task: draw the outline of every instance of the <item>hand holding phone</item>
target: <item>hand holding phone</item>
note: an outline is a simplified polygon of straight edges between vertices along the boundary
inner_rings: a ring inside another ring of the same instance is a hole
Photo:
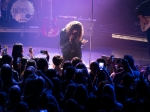
[[[100,70],[103,70],[104,66],[104,63],[102,62],[100,62],[99,65]]]
[[[17,61],[16,63],[19,64],[21,63],[21,58],[19,57],[18,56]]]
[[[45,50],[40,50],[40,53],[45,54],[48,52]]]

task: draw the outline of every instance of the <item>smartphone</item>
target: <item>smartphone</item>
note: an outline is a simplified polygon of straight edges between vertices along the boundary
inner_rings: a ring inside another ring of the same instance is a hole
[[[40,53],[45,54],[46,54],[46,50],[40,50]]]
[[[7,48],[3,48],[4,55],[5,54],[7,54]]]
[[[79,72],[83,72],[83,69],[76,69],[77,74]]]
[[[39,110],[39,112],[48,112],[48,110]]]
[[[21,62],[21,58],[19,56],[17,59],[17,64],[20,64]]]
[[[99,65],[100,70],[102,70],[104,67],[104,63],[102,62],[100,62]]]

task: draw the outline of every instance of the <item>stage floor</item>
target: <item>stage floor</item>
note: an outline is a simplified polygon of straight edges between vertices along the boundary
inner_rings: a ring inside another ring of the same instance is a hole
[[[150,61],[148,54],[148,49],[144,48],[129,48],[131,47],[126,48],[116,47],[118,48],[112,47],[107,47],[101,46],[103,47],[93,48],[92,48],[90,53],[90,50],[86,48],[85,50],[83,47],[82,52],[83,50],[82,58],[84,62],[87,65],[85,66],[89,66],[89,63],[104,55],[110,57],[108,56],[113,55],[117,58],[122,58],[125,54],[129,54],[132,55],[135,60],[135,64],[146,65],[150,65]],[[57,54],[61,54],[61,50],[58,48],[54,48],[38,47],[33,47],[34,53],[36,58],[37,57],[44,57],[46,56],[42,54],[41,55],[40,50],[47,50],[49,52],[50,56],[49,66],[51,67],[52,65],[52,57]],[[24,56],[27,56],[28,51],[29,47],[24,47]],[[8,45],[8,54],[11,54],[12,48],[11,44],[9,47]]]

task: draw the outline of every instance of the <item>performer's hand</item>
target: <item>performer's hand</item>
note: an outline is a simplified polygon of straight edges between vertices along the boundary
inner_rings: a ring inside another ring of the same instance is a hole
[[[139,17],[141,22],[142,20],[142,23],[147,24],[148,24],[148,20],[144,18],[144,17],[140,15]]]
[[[80,42],[83,44],[87,43],[89,41],[84,39]]]
[[[148,24],[148,20],[144,18],[140,20],[145,24]]]

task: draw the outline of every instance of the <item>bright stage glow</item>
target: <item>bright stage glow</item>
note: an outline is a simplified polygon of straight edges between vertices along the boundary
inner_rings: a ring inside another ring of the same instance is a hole
[[[143,37],[130,36],[118,34],[112,34],[112,38],[122,39],[129,40],[138,41],[143,42],[147,42],[147,39]]]

